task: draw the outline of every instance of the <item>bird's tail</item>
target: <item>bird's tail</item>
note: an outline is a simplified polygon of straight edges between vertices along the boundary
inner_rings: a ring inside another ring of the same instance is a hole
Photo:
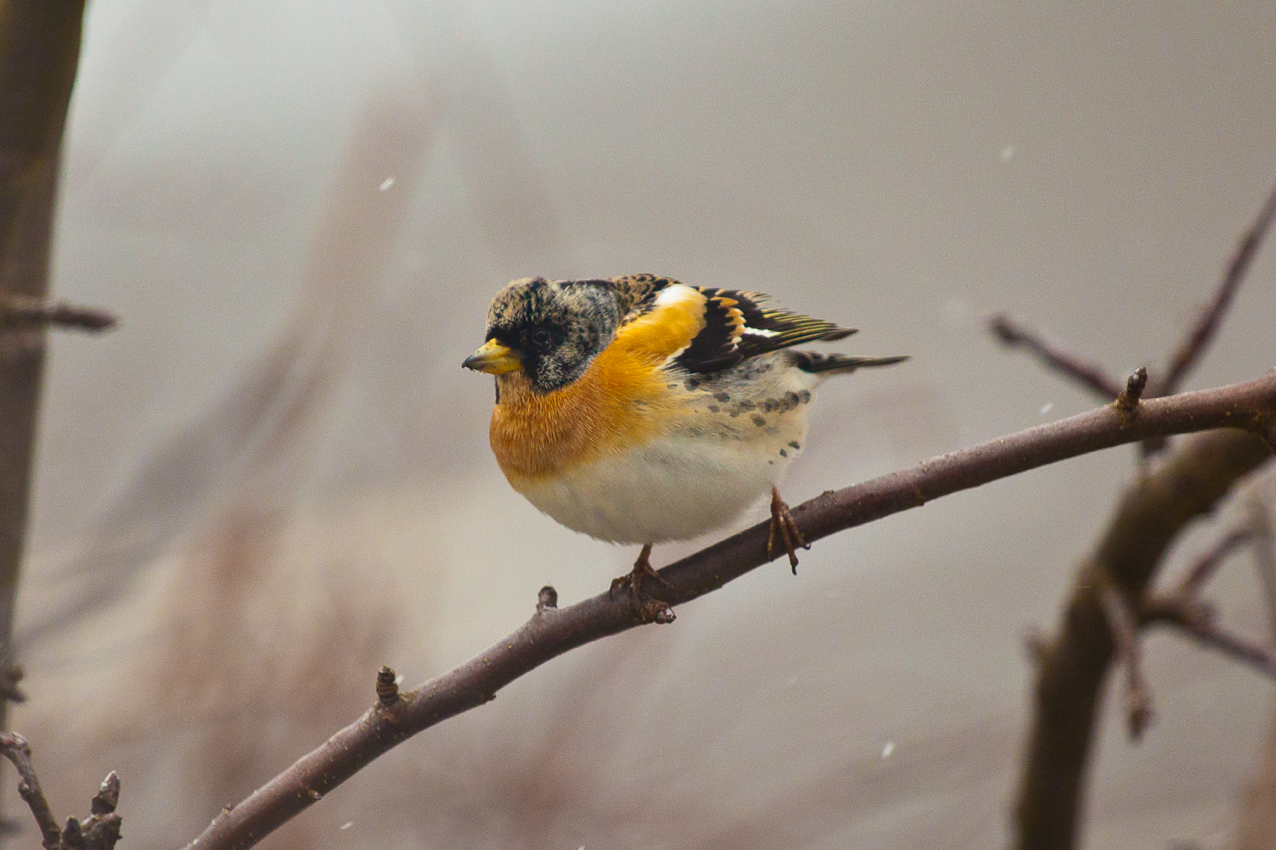
[[[791,352],[795,358],[795,366],[809,373],[850,373],[860,368],[892,365],[910,359],[906,356],[872,357],[862,357],[839,354],[824,354],[806,351]]]

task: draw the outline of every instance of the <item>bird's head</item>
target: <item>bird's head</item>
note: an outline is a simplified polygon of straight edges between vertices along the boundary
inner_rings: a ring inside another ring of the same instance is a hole
[[[607,281],[549,281],[543,278],[523,278],[511,282],[493,300],[489,308],[485,344],[462,363],[463,367],[500,376],[521,369],[535,392],[546,393],[567,386],[583,374],[595,356],[607,346],[624,316],[621,300]]]

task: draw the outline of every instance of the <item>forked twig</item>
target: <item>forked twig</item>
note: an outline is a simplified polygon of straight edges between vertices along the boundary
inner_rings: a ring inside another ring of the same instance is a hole
[[[1034,330],[1016,322],[1003,313],[989,318],[989,329],[1006,346],[1023,348],[1033,354],[1047,366],[1065,375],[1089,390],[1105,401],[1110,401],[1122,393],[1122,384],[1112,377],[1100,366],[1083,360]]]
[[[1186,376],[1198,361],[1219,327],[1227,309],[1250,267],[1253,259],[1276,218],[1276,187],[1274,187],[1250,227],[1241,238],[1212,300],[1201,312],[1196,323],[1170,359],[1162,377],[1154,383],[1152,395],[1159,396],[1170,394],[1178,390]]]

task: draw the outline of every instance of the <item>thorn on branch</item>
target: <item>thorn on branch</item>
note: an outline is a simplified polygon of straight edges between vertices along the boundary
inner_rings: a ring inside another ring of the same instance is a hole
[[[1125,690],[1128,729],[1131,739],[1137,741],[1152,721],[1153,717],[1151,692],[1142,673],[1140,646],[1137,632],[1138,620],[1125,594],[1110,583],[1106,582],[1099,588],[1099,597],[1117,653],[1118,659],[1123,665],[1126,673]]]
[[[118,322],[115,316],[101,309],[77,306],[66,302],[47,302],[37,298],[12,295],[0,301],[0,328],[13,327],[26,328],[48,326],[78,329],[97,332],[112,328]]]
[[[1003,313],[989,318],[989,331],[1006,346],[1024,348],[1037,357],[1044,365],[1065,375],[1105,400],[1117,397],[1121,392],[1121,385],[1101,367],[1083,360],[1044,338],[1036,332],[1015,322]]]
[[[384,665],[377,674],[375,687],[379,704],[384,708],[390,708],[397,704],[400,698],[397,680],[397,675],[393,669]]]
[[[546,585],[539,590],[536,611],[539,615],[548,610],[553,610],[557,608],[558,598],[557,592],[552,586]]]
[[[1128,416],[1134,414],[1137,409],[1148,381],[1148,370],[1141,366],[1128,377],[1125,388],[1117,397],[1114,404],[1118,412]]]

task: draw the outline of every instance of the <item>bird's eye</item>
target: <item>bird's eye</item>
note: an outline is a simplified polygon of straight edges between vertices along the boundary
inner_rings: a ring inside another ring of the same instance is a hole
[[[550,330],[544,327],[538,327],[531,334],[530,341],[535,348],[543,350],[549,347],[553,341],[553,336]]]

